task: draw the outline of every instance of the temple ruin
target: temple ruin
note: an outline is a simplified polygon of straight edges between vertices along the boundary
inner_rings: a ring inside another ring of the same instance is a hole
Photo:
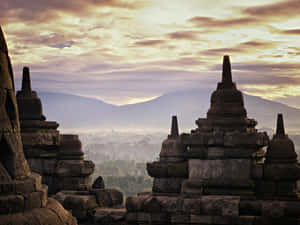
[[[60,134],[58,129],[59,123],[52,121],[46,121],[46,117],[43,114],[42,103],[36,92],[31,89],[31,85],[30,72],[28,67],[23,67],[23,73],[22,86],[21,90],[17,92],[17,101],[20,114],[21,132],[25,155],[32,171],[36,172],[42,175],[43,183],[47,184],[49,188],[49,193],[56,199],[78,219],[79,224],[94,221],[102,222],[108,219],[112,221],[117,222],[120,218],[124,219],[125,215],[125,210],[123,206],[123,194],[117,190],[113,189],[105,189],[103,184],[98,182],[103,178],[99,177],[92,186],[90,175],[94,172],[94,163],[89,160],[84,160],[84,154],[82,150],[82,145],[78,135],[68,134]]]
[[[222,80],[217,86],[211,97],[211,106],[207,113],[207,118],[201,118],[196,121],[197,128],[188,133],[179,134],[176,116],[172,118],[171,133],[162,145],[159,161],[147,164],[147,169],[150,176],[154,178],[152,192],[139,194],[134,197],[128,197],[126,203],[127,215],[126,219],[128,223],[137,225],[146,224],[185,224],[206,225],[210,224],[247,225],[259,225],[300,224],[300,201],[296,189],[296,182],[300,177],[300,169],[298,165],[293,143],[284,132],[283,117],[279,113],[277,124],[277,132],[270,142],[266,133],[258,132],[255,128],[257,122],[253,119],[249,119],[244,105],[242,93],[236,88],[236,84],[232,82],[231,66],[229,56],[224,56],[223,65]],[[267,146],[266,155],[264,150]]]
[[[53,198],[48,198],[47,190],[47,186],[41,184],[41,175],[31,172],[24,155],[20,131],[19,116],[15,94],[14,85],[14,77],[6,43],[1,27],[0,28],[0,156],[0,225],[23,225],[27,224],[36,225],[77,225],[76,219],[67,211]]]

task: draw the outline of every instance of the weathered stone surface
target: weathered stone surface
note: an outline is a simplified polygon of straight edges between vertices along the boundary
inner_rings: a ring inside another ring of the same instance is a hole
[[[61,221],[65,221],[66,224],[77,224],[76,220],[71,214],[71,213],[64,209],[61,204],[54,199],[53,198],[49,198],[47,204],[46,208],[51,210],[54,211]]]
[[[264,179],[268,180],[281,181],[294,181],[300,178],[300,167],[296,164],[283,164],[277,163],[271,164],[268,163],[264,165]]]
[[[284,210],[286,207],[286,203],[281,201],[264,201],[262,207],[262,215],[266,217],[283,217],[284,215]]]
[[[125,209],[121,209],[103,208],[99,208],[95,210],[95,214],[93,215],[93,219],[95,224],[115,224],[117,225],[120,221],[120,224],[124,224],[124,222],[126,214],[126,210]]]
[[[72,211],[72,215],[76,217],[78,219],[85,219],[93,209],[97,208],[98,206],[96,199],[97,198],[93,195],[68,195],[64,200],[63,205],[66,209],[70,209]]]
[[[194,198],[192,199],[185,199],[183,200],[182,211],[185,214],[194,214],[196,215],[201,214],[201,198]]]
[[[239,213],[240,215],[251,216],[261,216],[262,214],[262,201],[256,200],[241,200],[240,202],[239,209]]]
[[[190,215],[186,214],[182,214],[178,213],[176,214],[172,214],[170,220],[171,224],[188,224],[190,221]]]
[[[109,207],[117,205],[121,205],[123,202],[123,194],[119,191],[115,189],[93,189],[92,188],[91,193],[95,194],[97,201],[98,205],[102,207]]]
[[[231,216],[235,216],[239,215],[239,205],[240,199],[241,198],[232,196],[233,197],[227,196],[203,196],[201,199],[201,206],[200,210],[201,214],[210,215]]]
[[[25,207],[24,204],[24,197],[21,195],[10,195],[6,196],[0,196],[0,214],[7,214],[12,213],[23,212]]]
[[[263,173],[264,165],[262,164],[253,164],[252,167],[251,173],[251,177],[254,179],[262,179],[263,177]]]
[[[0,48],[0,65],[1,69],[0,74],[0,150],[0,162],[3,167],[7,172],[11,178],[16,179],[23,179],[30,175],[30,171],[26,160],[23,152],[20,131],[19,117],[18,112],[16,99],[14,93],[14,89],[12,68],[9,56],[8,55],[7,47]],[[0,36],[1,46],[6,46],[6,44],[2,30],[0,28]],[[4,175],[4,170],[2,170],[2,174]],[[5,177],[2,175],[0,175],[0,177]]]
[[[187,161],[183,162],[167,162],[169,163],[163,162],[159,162],[147,163],[147,169],[148,173],[151,177],[162,178],[166,178],[171,177],[176,178],[187,178],[188,176],[188,165]]]
[[[233,180],[237,180],[242,179],[244,180],[250,178],[251,168],[251,159],[238,159],[216,160],[204,160],[190,159],[189,162],[189,178],[194,179],[192,178],[205,179],[215,179],[226,178]],[[240,171],[237,174],[236,171]]]
[[[152,187],[153,192],[164,193],[180,193],[181,189],[181,185],[183,180],[182,178],[155,178],[153,184],[153,189]]]
[[[218,159],[222,158],[220,159],[224,158],[225,153],[225,149],[221,147],[209,147],[208,150],[208,154],[207,158],[210,159]]]
[[[148,195],[140,195],[142,196],[138,196],[128,197],[126,200],[126,208],[128,212],[136,212],[141,211],[143,205],[146,199],[152,197]]]
[[[162,210],[162,206],[159,200],[155,197],[150,197],[152,198],[147,198],[143,203],[141,210],[144,212],[155,213],[160,213]]]

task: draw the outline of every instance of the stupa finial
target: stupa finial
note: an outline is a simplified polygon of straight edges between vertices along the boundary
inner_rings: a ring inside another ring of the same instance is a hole
[[[172,116],[171,132],[169,136],[170,137],[174,138],[179,136],[179,132],[178,125],[177,116]]]
[[[278,114],[277,119],[276,135],[285,135],[284,124],[283,120],[283,116],[282,114]]]
[[[22,91],[26,93],[31,93],[32,89],[31,91],[31,85],[30,74],[29,69],[28,67],[24,67],[23,70],[22,86]]]
[[[222,79],[222,83],[228,84],[232,84],[232,77],[231,70],[230,57],[227,55],[226,54],[223,58],[223,64]]]

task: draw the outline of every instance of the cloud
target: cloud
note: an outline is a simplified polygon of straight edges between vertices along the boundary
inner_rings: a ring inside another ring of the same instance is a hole
[[[191,31],[193,30],[188,31],[184,30],[185,31],[177,31],[170,33],[167,34],[167,37],[171,38],[169,39],[182,40],[196,40],[197,38],[197,32],[195,31]]]
[[[274,48],[275,46],[279,44],[279,42],[270,41],[262,40],[253,40],[251,41],[243,42],[239,44],[232,47],[222,48],[217,48],[209,49],[202,51],[199,52],[200,55],[215,56],[229,55],[240,54],[245,54],[256,53],[261,50],[265,50],[270,48]]]
[[[281,34],[294,35],[300,35],[300,29],[291,29],[287,30],[281,30],[280,34],[281,32]]]
[[[63,43],[57,43],[52,45],[48,45],[51,47],[61,49],[65,48],[69,48],[73,46],[72,45],[76,42],[72,41],[68,41]]]
[[[160,45],[165,43],[165,41],[163,40],[145,40],[141,41],[138,41],[133,44],[136,46],[143,46],[148,47]]]
[[[276,76],[276,72],[283,74],[284,72],[289,71],[289,72],[294,71],[299,71],[300,69],[300,64],[296,63],[274,63],[268,62],[264,63],[260,62],[240,62],[238,63],[233,63],[232,65],[232,69],[235,70],[245,71],[260,72],[267,72]],[[218,64],[212,66],[208,69],[215,70],[220,70],[222,65]],[[272,82],[271,79],[270,82]]]
[[[198,17],[194,17],[188,20],[190,22],[196,26],[200,28],[212,28],[212,29],[216,28],[220,28],[224,29],[230,27],[242,26],[246,26],[256,24],[260,22],[260,19],[252,17],[233,18],[227,19],[219,19],[212,17],[208,17],[196,16]]]
[[[76,15],[80,15],[85,14],[94,9],[98,7],[117,8],[119,9],[134,10],[140,9],[146,6],[146,2],[143,0],[126,1],[124,0],[67,0],[63,1],[59,0],[49,0],[45,1],[35,0],[1,0],[0,5],[0,21],[3,25],[9,22],[21,21],[25,21],[40,22],[59,17],[59,13],[66,13]]]
[[[256,17],[263,19],[270,18],[278,20],[280,20],[283,18],[287,18],[298,17],[300,14],[300,1],[298,0],[286,0],[275,3],[259,6],[249,7],[241,11],[245,14],[247,14],[251,16]]]

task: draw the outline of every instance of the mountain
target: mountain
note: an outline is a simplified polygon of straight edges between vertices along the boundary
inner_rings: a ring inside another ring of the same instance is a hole
[[[195,120],[200,117],[205,117],[209,106],[210,96],[212,91],[203,90],[199,90],[191,90],[169,93],[152,100],[146,102],[121,106],[112,105],[96,99],[58,93],[38,93],[42,100],[46,117],[50,120],[55,120],[59,122],[62,128],[76,128],[81,129],[85,128],[106,129],[169,129],[171,117],[171,115],[178,115],[180,129],[187,130],[195,128]],[[300,116],[300,110],[280,103],[264,99],[256,96],[244,95],[244,99],[249,118],[255,118],[258,122],[258,127],[274,128],[277,113],[284,113],[286,128],[293,132],[300,130],[300,122],[298,119]]]
[[[41,92],[37,94],[42,100],[44,114],[48,120],[54,120],[58,122],[63,128],[75,128],[92,127],[93,123],[97,122],[104,120],[107,115],[118,107],[93,98],[88,98],[70,94],[58,93]]]

